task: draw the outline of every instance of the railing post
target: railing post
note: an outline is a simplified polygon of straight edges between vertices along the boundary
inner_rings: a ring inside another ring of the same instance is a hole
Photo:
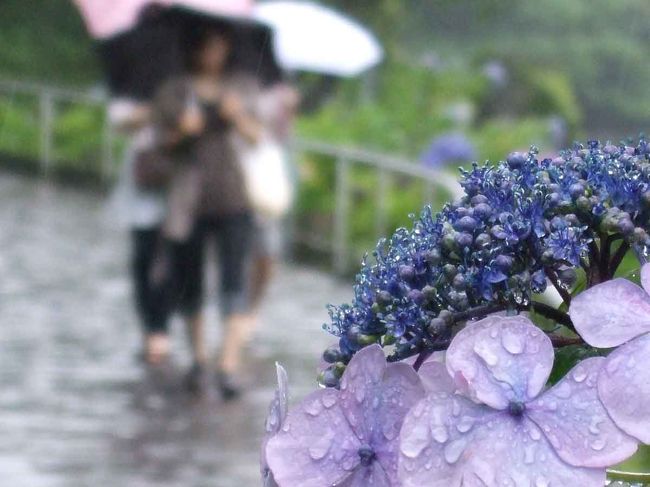
[[[347,270],[349,254],[349,218],[350,196],[350,162],[342,156],[336,159],[336,195],[334,220],[333,247],[334,269],[339,275],[343,275]]]
[[[101,157],[100,177],[102,182],[107,182],[112,175],[113,165],[113,132],[108,113],[108,109],[106,106],[104,116],[104,121],[102,134]]]
[[[42,173],[46,175],[50,172],[51,168],[53,153],[53,138],[54,106],[54,100],[52,94],[49,90],[42,90],[39,97],[40,107],[40,168]]]
[[[375,231],[376,238],[385,236],[387,228],[387,195],[389,187],[388,173],[386,169],[380,168],[378,171],[378,185],[376,195]]]

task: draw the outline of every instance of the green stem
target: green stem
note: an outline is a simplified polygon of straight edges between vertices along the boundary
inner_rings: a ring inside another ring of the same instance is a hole
[[[530,306],[535,312],[552,320],[559,324],[563,325],[575,332],[575,328],[568,314],[560,310],[548,305],[544,303],[533,301]]]
[[[609,267],[609,275],[612,279],[616,271],[630,248],[629,242],[623,241],[618,248],[616,252],[612,258]]]
[[[650,483],[650,473],[645,473],[625,472],[611,469],[607,471],[607,478],[610,480],[615,480],[622,481],[630,483],[636,483],[646,485]]]
[[[562,298],[567,307],[569,306],[571,301],[571,297],[567,290],[562,287],[558,277],[554,270],[549,267],[545,267],[545,272],[549,278],[551,282]]]

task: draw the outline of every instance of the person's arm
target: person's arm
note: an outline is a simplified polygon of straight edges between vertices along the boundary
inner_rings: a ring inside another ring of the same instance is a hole
[[[187,103],[188,95],[187,85],[183,81],[175,80],[164,84],[157,94],[154,105],[154,116],[159,133],[162,146],[170,149],[183,142],[186,138],[198,135],[205,129],[205,120],[198,106]]]
[[[260,122],[246,111],[240,98],[234,93],[229,93],[224,96],[220,107],[221,115],[232,123],[236,130],[250,143],[255,144],[260,140],[262,132],[262,126]]]
[[[151,112],[150,107],[146,104],[129,100],[117,99],[110,103],[108,111],[108,118],[113,127],[119,131],[127,133],[133,132],[145,126],[150,120]]]

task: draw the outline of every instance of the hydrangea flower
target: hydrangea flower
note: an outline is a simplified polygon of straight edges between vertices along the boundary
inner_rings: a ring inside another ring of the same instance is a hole
[[[526,318],[520,315],[511,317],[495,316],[470,324],[456,335],[445,356],[448,375],[454,378],[455,388],[446,380],[408,413],[401,429],[399,478],[403,487],[509,486],[522,487],[564,486],[601,487],[605,484],[605,468],[626,459],[636,451],[637,442],[618,428],[610,418],[598,398],[597,389],[598,375],[605,361],[602,357],[589,358],[580,363],[554,386],[543,392],[553,364],[554,351],[549,338]]]
[[[327,386],[336,386],[341,372],[354,354],[370,343],[391,346],[389,360],[398,361],[426,350],[437,350],[449,341],[458,315],[468,318],[487,316],[474,312],[488,306],[526,311],[535,306],[534,295],[545,290],[547,282],[557,288],[568,307],[577,268],[586,268],[590,284],[611,279],[620,260],[613,252],[612,243],[619,241],[643,254],[650,248],[650,146],[643,138],[635,146],[591,141],[562,152],[556,158],[539,160],[535,147],[527,153],[514,153],[498,164],[474,164],[471,169],[462,171],[461,184],[466,194],[458,202],[448,204],[436,215],[427,207],[414,219],[412,229],[400,228],[389,238],[381,240],[372,254],[366,258],[358,275],[351,303],[330,307],[331,321],[324,327],[339,339],[339,354],[329,354],[330,370],[322,375]]]
[[[388,364],[380,345],[363,348],[350,362],[342,378],[340,390],[329,388],[319,390],[307,396],[295,409],[291,410],[279,432],[269,440],[266,449],[266,458],[278,485],[282,487],[328,487],[333,486],[360,487],[386,487],[397,486],[397,467],[399,434],[403,419],[410,408],[424,396],[424,389],[418,375],[411,366],[403,363]]]
[[[625,279],[616,279],[599,284],[583,292],[573,300],[569,313],[578,332],[590,345],[606,348],[620,346],[607,357],[603,371],[598,379],[598,389],[601,400],[612,418],[622,430],[646,444],[650,443],[650,369],[647,364],[650,353],[650,273],[650,264],[645,264],[641,270],[641,278],[642,288]]]
[[[286,371],[280,364],[276,363],[276,371],[278,386],[275,393],[275,396],[269,407],[269,412],[265,424],[266,435],[262,444],[260,467],[263,487],[277,487],[273,474],[268,465],[266,454],[266,446],[270,438],[274,435],[278,433],[284,424],[288,411],[288,379]]]

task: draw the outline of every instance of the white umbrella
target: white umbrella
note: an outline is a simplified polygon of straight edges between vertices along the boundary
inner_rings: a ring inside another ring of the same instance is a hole
[[[331,9],[313,3],[284,0],[262,2],[255,6],[253,16],[259,21],[267,24],[274,29],[274,50],[281,66],[288,70],[308,71],[347,77],[355,76],[379,63],[383,56],[382,48],[370,31],[355,21]]]

